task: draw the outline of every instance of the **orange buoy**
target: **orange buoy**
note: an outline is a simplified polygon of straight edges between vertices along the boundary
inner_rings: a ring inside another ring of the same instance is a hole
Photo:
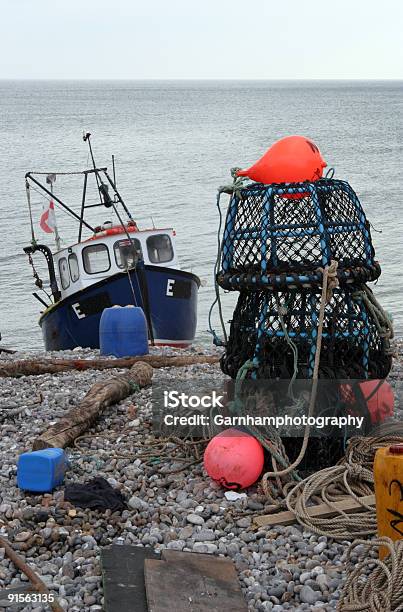
[[[385,536],[390,537],[394,541],[403,539],[403,444],[397,444],[391,446],[378,449],[375,456],[374,467],[375,494],[376,502],[377,528],[379,538]],[[379,552],[380,559],[383,559],[389,552],[388,548],[381,546]]]
[[[375,380],[368,380],[358,383],[358,395],[354,393],[354,390],[351,385],[345,383],[340,386],[341,396],[346,405],[352,407],[360,401],[360,395],[368,410],[372,424],[378,424],[382,422],[387,418],[393,416],[394,412],[394,394],[391,385],[385,380],[373,379]]]
[[[315,143],[306,137],[296,135],[283,138],[274,143],[258,161],[248,169],[238,171],[236,175],[248,177],[253,180],[264,184],[315,181],[321,178],[323,174],[323,169],[328,165],[323,159],[319,149]]]
[[[359,384],[369,411],[371,416],[371,422],[374,424],[384,421],[387,417],[393,416],[394,410],[394,394],[391,386],[386,380],[367,380]]]
[[[224,487],[228,489],[246,488],[256,482],[262,471],[264,463],[264,453],[262,445],[255,438],[249,434],[235,429],[227,429],[214,437],[209,443],[205,451],[204,458],[204,466],[209,476],[214,480],[218,482]]]

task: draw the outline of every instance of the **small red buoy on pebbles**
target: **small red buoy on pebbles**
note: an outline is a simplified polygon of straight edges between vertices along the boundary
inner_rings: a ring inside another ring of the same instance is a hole
[[[262,471],[264,463],[264,453],[262,445],[251,435],[245,432],[232,428],[224,431],[214,437],[209,443],[205,451],[204,458],[204,466],[209,476],[227,489],[234,489],[245,488],[255,483]]]

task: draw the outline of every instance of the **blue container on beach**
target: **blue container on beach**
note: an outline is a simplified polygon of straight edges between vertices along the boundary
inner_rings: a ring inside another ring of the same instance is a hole
[[[142,308],[131,306],[120,307],[119,305],[113,307],[104,309],[101,318],[99,335],[101,355],[113,355],[116,357],[140,356],[148,353],[148,331],[146,318]]]
[[[21,454],[18,461],[17,478],[17,484],[19,488],[24,490],[41,493],[50,492],[56,487],[62,484],[64,480],[65,472],[67,468],[67,459],[63,449],[57,448],[50,448],[42,450]]]

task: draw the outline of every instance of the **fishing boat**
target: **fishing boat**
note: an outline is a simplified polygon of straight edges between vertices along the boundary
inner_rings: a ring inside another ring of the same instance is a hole
[[[99,169],[96,165],[90,139],[91,134],[86,133],[83,138],[88,144],[93,167],[82,171],[69,173],[27,172],[25,180],[31,229],[31,244],[23,249],[32,267],[36,285],[45,295],[33,294],[45,308],[40,314],[39,321],[46,351],[73,349],[77,347],[99,348],[99,325],[103,310],[108,307],[132,305],[142,307],[148,323],[149,341],[151,345],[166,345],[184,348],[194,341],[197,319],[197,301],[200,279],[192,273],[180,269],[176,251],[175,230],[171,227],[140,229],[117,189],[114,159],[112,177],[105,167]],[[81,175],[83,181],[78,213],[66,204],[55,191],[54,183],[59,175]],[[40,225],[43,231],[54,234],[56,245],[54,249],[37,241],[33,215],[32,190],[38,191],[47,199],[48,207],[42,215]],[[78,225],[78,237],[76,242],[64,248],[60,247],[60,236],[55,220],[55,207],[73,217]],[[87,221],[88,209],[97,207],[107,210],[117,219],[94,226]],[[48,283],[41,279],[34,265],[34,256],[41,252],[47,263]],[[88,193],[91,180],[96,187],[97,203],[88,202]]]

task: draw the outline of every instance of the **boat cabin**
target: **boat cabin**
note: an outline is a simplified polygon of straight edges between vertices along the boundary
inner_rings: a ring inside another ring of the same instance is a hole
[[[174,268],[179,268],[174,243],[175,233],[172,228],[164,229],[152,229],[139,231],[134,223],[126,225],[126,229],[121,226],[114,226],[110,223],[105,223],[102,227],[96,228],[93,236],[86,240],[59,251],[53,255],[57,275],[62,299],[113,275],[134,268],[139,260],[143,261],[145,265]]]

